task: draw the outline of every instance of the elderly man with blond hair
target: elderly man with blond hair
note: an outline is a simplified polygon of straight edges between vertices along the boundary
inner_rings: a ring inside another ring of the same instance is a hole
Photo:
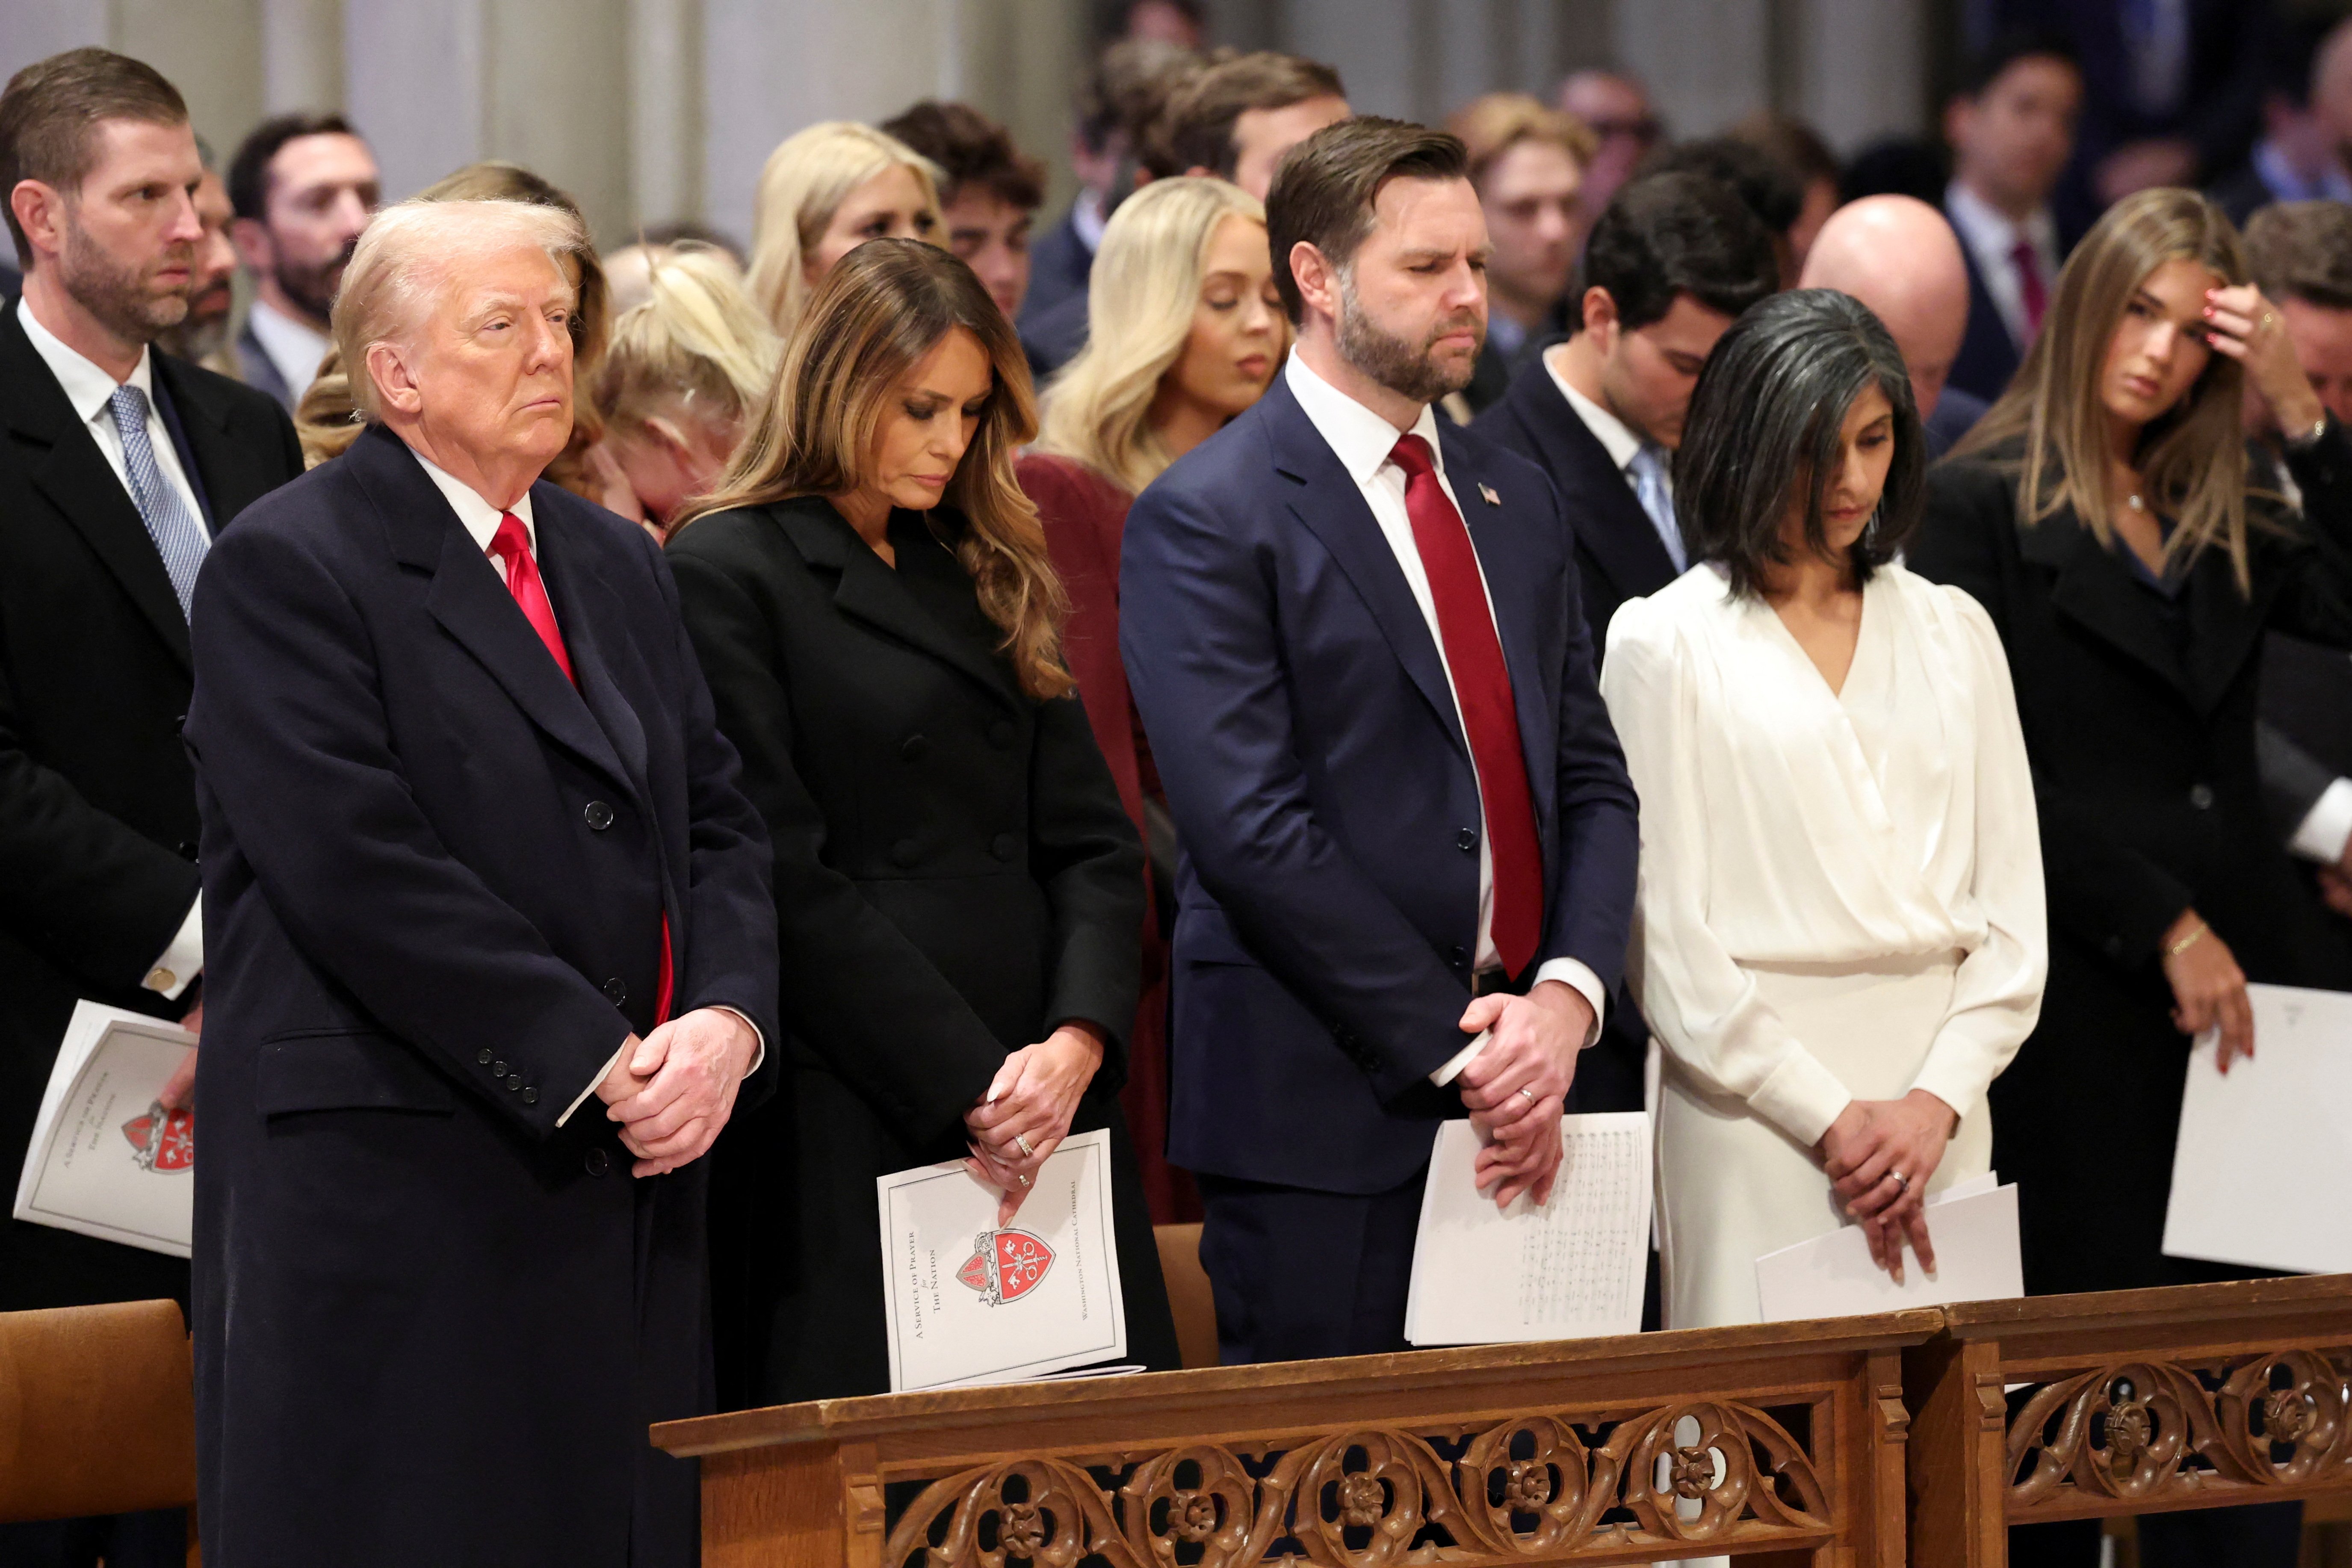
[[[194,1265],[201,1513],[209,1565],[683,1565],[696,1560],[696,1473],[647,1447],[646,1424],[708,1409],[703,1158],[740,1096],[770,1089],[777,967],[765,833],[737,784],[660,552],[640,530],[537,479],[572,428],[572,261],[587,240],[567,214],[517,203],[404,203],[374,220],[349,265],[332,323],[368,429],[347,452],[257,503],[212,549],[193,606],[195,690],[184,734],[197,767],[209,956]]]

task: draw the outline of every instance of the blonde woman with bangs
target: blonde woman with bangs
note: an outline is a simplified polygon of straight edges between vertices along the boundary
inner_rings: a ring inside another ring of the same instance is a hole
[[[664,536],[688,500],[707,490],[727,464],[749,416],[772,382],[781,345],[746,291],[732,258],[708,246],[645,247],[645,300],[618,316],[592,392],[606,429],[603,450],[621,482],[605,503]]]
[[[1191,176],[1154,181],[1119,205],[1108,223],[1089,279],[1089,342],[1048,389],[1040,439],[1016,468],[1021,484],[1035,504],[1070,605],[1062,649],[1129,816],[1150,843],[1150,816],[1166,817],[1158,781],[1127,686],[1118,649],[1118,584],[1122,528],[1130,503],[1162,470],[1259,399],[1286,351],[1289,329],[1274,286],[1262,204],[1223,179]],[[1163,1220],[1198,1217],[1186,1179],[1165,1163],[1167,935],[1160,917],[1160,898],[1146,922],[1143,998],[1135,1025],[1127,1105],[1152,1196]],[[1172,837],[1163,832],[1153,868],[1155,893],[1172,894]]]
[[[1056,643],[1062,600],[1034,510],[1013,479],[1013,452],[1035,433],[1027,369],[1016,335],[969,266],[942,248],[885,238],[856,248],[817,288],[730,468],[667,546],[687,627],[772,843],[787,1085],[767,1109],[734,1122],[714,1168],[711,1224],[721,1399],[737,1407],[887,1391],[890,1362],[875,1292],[882,1270],[876,1177],[958,1155],[1002,1197],[998,1224],[1010,1223],[1054,1149],[1069,1132],[1109,1129],[1129,1362],[1171,1369],[1180,1362],[1147,1210],[1117,1100],[1136,1003],[1144,891],[1141,848],[1076,701]]]
[[[2284,630],[2338,647],[2352,645],[2352,447],[2299,367],[2275,306],[2251,285],[2239,235],[2210,200],[2184,189],[2150,189],[2112,206],[2066,262],[2046,322],[2006,394],[1931,478],[1927,519],[1909,565],[1975,595],[2001,632],[2036,783],[2052,943],[2039,1028],[1992,1089],[1995,1167],[2020,1184],[2026,1286],[2036,1294],[2177,1284],[2239,1272],[2163,1255],[2162,1238],[2177,1126],[2192,1037],[2216,1027],[2221,1068],[2255,1049],[2246,979],[2352,990],[2352,946],[2287,859],[2265,812],[2256,765],[2255,721],[2265,633]],[[2241,404],[2249,391],[2277,418],[2304,517],[2249,485]],[[2149,1537],[2176,1530],[2143,1518],[2142,1561],[2254,1562],[2214,1548],[2150,1558]]]
[[[752,250],[748,279],[752,297],[780,334],[789,335],[815,288],[849,250],[874,238],[902,237],[937,243],[942,227],[938,189],[941,171],[904,142],[862,123],[835,121],[811,125],[777,145],[763,167],[756,195]]]

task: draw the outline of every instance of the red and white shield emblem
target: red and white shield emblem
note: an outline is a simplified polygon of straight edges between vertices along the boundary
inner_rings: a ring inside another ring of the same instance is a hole
[[[194,1157],[193,1120],[191,1112],[184,1109],[166,1112],[160,1102],[154,1102],[147,1112],[123,1124],[122,1132],[135,1151],[134,1158],[142,1169],[163,1173],[181,1173],[192,1171]]]
[[[975,1240],[975,1251],[957,1271],[957,1279],[993,1305],[1013,1301],[1029,1293],[1044,1279],[1054,1260],[1054,1252],[1042,1238],[1024,1231],[1008,1229],[982,1233]]]

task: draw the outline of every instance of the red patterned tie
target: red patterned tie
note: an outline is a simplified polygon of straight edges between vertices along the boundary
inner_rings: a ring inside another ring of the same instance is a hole
[[[566,677],[577,682],[523,523],[510,512],[503,513],[488,550],[505,564],[508,588],[527,619]],[[656,1015],[656,1026],[668,1020],[673,999],[674,973],[668,922],[664,910]]]
[[[1492,938],[1507,974],[1519,975],[1537,952],[1543,916],[1540,849],[1516,714],[1516,702],[1477,560],[1465,525],[1437,478],[1427,445],[1420,436],[1406,435],[1398,441],[1391,458],[1407,475],[1406,505],[1418,552],[1429,580],[1444,652],[1480,785],[1492,866],[1494,897]]]
[[[2041,274],[2038,253],[2031,239],[2021,237],[2013,247],[2011,258],[2019,279],[2021,307],[2026,327],[2025,339],[2030,343],[2037,335],[2047,308],[2046,289]]]

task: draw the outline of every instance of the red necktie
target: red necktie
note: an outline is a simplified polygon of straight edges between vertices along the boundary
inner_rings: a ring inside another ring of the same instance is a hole
[[[1391,458],[1407,475],[1406,505],[1417,549],[1429,580],[1445,659],[1478,777],[1492,865],[1494,896],[1492,938],[1507,974],[1519,975],[1537,952],[1542,921],[1541,855],[1516,714],[1515,699],[1477,561],[1466,527],[1438,479],[1425,441],[1409,434],[1398,441]]]
[[[2038,334],[2047,306],[2047,296],[2040,268],[2038,252],[2030,239],[2021,237],[2012,249],[2011,258],[2019,280],[2022,310],[2026,326],[2025,340],[2030,343]]]
[[[523,523],[510,512],[504,513],[488,548],[490,553],[505,563],[507,584],[517,604],[567,679],[577,682]],[[656,1012],[656,1026],[667,1021],[673,999],[674,979],[670,936],[666,910],[662,917],[662,939]]]

